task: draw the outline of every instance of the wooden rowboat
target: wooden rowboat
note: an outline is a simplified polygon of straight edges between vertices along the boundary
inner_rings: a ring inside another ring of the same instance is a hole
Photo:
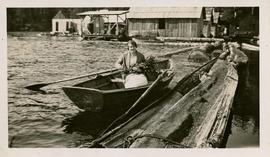
[[[118,148],[167,148],[176,147],[180,148],[193,147],[216,147],[220,146],[228,120],[234,96],[238,81],[238,77],[237,72],[232,65],[225,60],[218,59],[217,61],[212,61],[180,80],[170,93],[161,98],[113,129],[91,142],[82,146],[83,147],[95,147]]]
[[[129,108],[156,79],[158,75],[157,71],[167,70],[169,71],[166,76],[161,79],[152,91],[148,98],[154,95],[158,96],[169,84],[175,74],[173,65],[172,60],[168,59],[161,59],[163,60],[158,60],[153,63],[153,65],[156,70],[156,72],[151,71],[146,73],[147,78],[148,80],[148,84],[143,86],[131,88],[124,88],[124,82],[119,82],[111,81],[117,78],[121,78],[121,71],[116,71],[101,75],[99,75],[94,78],[88,80],[84,82],[73,85],[75,86],[64,87],[62,88],[64,92],[70,99],[76,105],[80,108],[84,110],[97,112],[100,111],[112,111],[122,113]]]

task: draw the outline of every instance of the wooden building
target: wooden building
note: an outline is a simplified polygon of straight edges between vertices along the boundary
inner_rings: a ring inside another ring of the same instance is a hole
[[[102,36],[114,34],[112,35],[118,35],[121,27],[119,26],[124,25],[126,25],[126,23],[125,19],[127,11],[122,11],[116,10],[118,11],[112,11],[106,9],[95,11],[89,11],[76,14],[84,18],[82,25],[83,36],[88,36],[102,35]]]
[[[206,37],[217,37],[221,36],[221,33],[223,29],[219,24],[220,12],[219,12],[213,7],[205,7],[204,9],[205,19],[204,17],[203,32],[203,36]]]
[[[127,16],[128,20],[128,30],[129,36],[135,36],[139,35],[143,36],[176,37],[200,37],[203,32],[203,7],[133,7],[135,8],[130,8],[129,12]]]
[[[71,33],[75,32],[79,34],[81,34],[81,21],[83,20],[78,17],[67,17],[63,14],[61,10],[53,17],[52,22],[52,34],[61,33]]]

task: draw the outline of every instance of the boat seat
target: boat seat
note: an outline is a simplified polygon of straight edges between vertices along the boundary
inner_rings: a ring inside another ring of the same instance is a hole
[[[123,84],[124,80],[120,78],[115,78],[110,80],[112,82],[122,82]]]
[[[120,89],[124,88],[124,80],[121,78],[113,78],[109,80],[113,83],[115,83],[113,84],[117,87],[116,88]]]

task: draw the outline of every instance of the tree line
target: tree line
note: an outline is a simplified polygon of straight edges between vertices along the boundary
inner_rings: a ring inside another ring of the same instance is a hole
[[[64,15],[68,18],[73,18],[77,15],[75,14],[86,11],[94,11],[102,9],[107,9],[105,8],[98,7],[94,8],[8,8],[7,11],[7,31],[51,31],[51,21],[53,17],[57,14],[57,12],[61,10]],[[109,10],[127,10],[130,8],[126,7],[122,7],[124,8],[109,8]]]

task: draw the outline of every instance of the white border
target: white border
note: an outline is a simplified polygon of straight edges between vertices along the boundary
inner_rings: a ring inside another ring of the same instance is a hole
[[[191,1],[181,0],[183,1],[175,0],[136,0],[75,0],[24,0],[5,0],[0,2],[0,19],[2,20],[0,26],[1,31],[0,34],[0,68],[0,117],[0,157],[11,156],[43,157],[44,156],[81,156],[132,156],[177,156],[210,156],[217,156],[221,157],[234,156],[249,157],[258,156],[263,157],[268,155],[270,151],[270,127],[269,123],[270,119],[270,97],[268,93],[270,77],[268,68],[270,56],[270,40],[268,39],[270,36],[270,0],[255,0],[251,1],[243,0],[195,0]],[[228,6],[260,6],[260,146],[259,148],[219,149],[98,149],[58,148],[54,149],[48,148],[44,149],[38,148],[29,149],[23,148],[8,148],[8,132],[7,93],[7,55],[6,8],[16,7],[20,8],[27,7],[105,7],[103,6],[112,7],[139,6],[221,6],[219,7]]]

